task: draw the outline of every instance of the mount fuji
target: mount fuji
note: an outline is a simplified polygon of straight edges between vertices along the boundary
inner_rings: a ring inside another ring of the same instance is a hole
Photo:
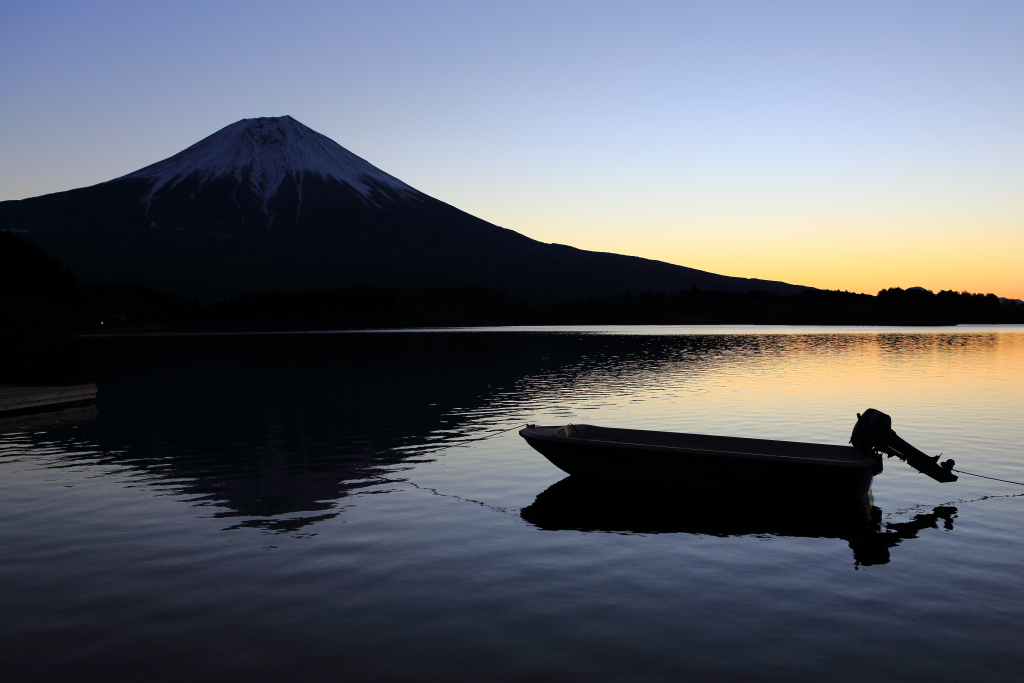
[[[128,282],[207,301],[257,292],[314,290],[351,286],[425,287],[478,286],[504,290],[537,302],[648,290],[673,292],[694,286],[727,291],[759,290],[788,294],[805,288],[786,283],[724,276],[653,260],[544,243],[486,222],[418,191],[289,116],[244,119],[226,127],[172,157],[102,184],[32,198],[0,202],[0,229],[23,233],[84,281]]]

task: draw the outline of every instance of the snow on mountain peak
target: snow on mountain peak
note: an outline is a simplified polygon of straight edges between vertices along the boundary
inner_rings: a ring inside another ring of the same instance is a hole
[[[242,182],[244,170],[248,169],[250,183],[265,205],[276,192],[289,173],[311,172],[346,183],[367,198],[372,188],[366,180],[372,180],[403,193],[418,193],[415,189],[377,168],[330,139],[287,116],[244,119],[229,125],[173,156],[129,174],[124,178],[152,178],[156,180],[150,192],[150,197],[166,185],[172,187],[185,178],[197,172],[204,181],[224,175],[232,175]]]

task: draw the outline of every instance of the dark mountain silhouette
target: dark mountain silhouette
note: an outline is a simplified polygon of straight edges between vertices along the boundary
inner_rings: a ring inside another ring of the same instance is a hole
[[[642,291],[677,291],[694,286],[725,291],[761,290],[785,295],[805,288],[779,282],[723,276],[659,261],[543,243],[486,222],[412,188],[288,116],[245,119],[228,126],[174,156],[117,179],[89,187],[22,200],[0,202],[0,229],[18,232],[72,270],[78,281],[128,282],[207,301],[257,292],[318,290],[352,286],[405,287],[489,287],[539,302]]]

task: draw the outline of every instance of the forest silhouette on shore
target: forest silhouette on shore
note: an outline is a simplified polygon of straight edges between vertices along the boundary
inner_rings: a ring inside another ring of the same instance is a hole
[[[353,287],[324,291],[253,294],[214,303],[202,303],[156,292],[140,285],[113,283],[78,283],[72,274],[35,245],[14,234],[0,231],[0,324],[6,334],[116,331],[350,329],[468,326],[629,324],[633,325],[710,324],[925,325],[1024,323],[1024,304],[1001,300],[993,294],[890,288],[873,295],[811,288],[788,296],[758,291],[728,292],[683,288],[676,292],[637,292],[557,303],[533,304],[500,291],[480,288],[393,288]]]

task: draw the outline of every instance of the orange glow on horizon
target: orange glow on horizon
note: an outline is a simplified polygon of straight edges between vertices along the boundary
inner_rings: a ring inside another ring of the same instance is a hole
[[[1024,251],[1024,230],[988,230],[983,238],[970,231],[910,229],[900,226],[876,226],[871,229],[841,226],[816,231],[767,227],[755,230],[728,226],[706,226],[677,229],[604,226],[598,229],[561,225],[532,229],[526,234],[543,241],[564,243],[583,249],[634,255],[724,275],[782,281],[824,289],[873,294],[890,287],[922,287],[937,292],[943,290],[965,291],[1024,300],[1024,276],[1019,265]]]

